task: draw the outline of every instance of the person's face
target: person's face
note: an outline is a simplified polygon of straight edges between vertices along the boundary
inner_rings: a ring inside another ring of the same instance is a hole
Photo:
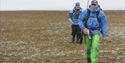
[[[75,6],[75,9],[78,10],[80,9],[80,6]]]
[[[90,5],[92,6],[91,7],[95,10],[98,8],[98,4],[94,3]]]

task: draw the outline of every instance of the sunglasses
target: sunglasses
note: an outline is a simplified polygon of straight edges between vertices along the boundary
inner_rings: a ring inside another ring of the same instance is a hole
[[[96,6],[96,4],[92,4],[90,5]]]

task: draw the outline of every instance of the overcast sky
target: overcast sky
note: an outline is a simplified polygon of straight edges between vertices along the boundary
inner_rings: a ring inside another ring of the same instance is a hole
[[[75,3],[76,2],[80,2],[81,3],[81,7],[84,9],[86,9],[87,1],[89,0],[0,0],[0,10],[68,10],[72,9]],[[105,10],[125,10],[125,0],[98,0],[101,7]]]

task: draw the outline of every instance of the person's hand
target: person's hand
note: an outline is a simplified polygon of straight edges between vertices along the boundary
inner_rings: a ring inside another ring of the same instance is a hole
[[[71,24],[74,24],[72,20],[72,19],[69,18],[68,20],[69,20]]]
[[[71,22],[71,25],[74,25],[74,22]]]
[[[84,34],[89,35],[89,30],[86,28],[84,28],[83,31]]]

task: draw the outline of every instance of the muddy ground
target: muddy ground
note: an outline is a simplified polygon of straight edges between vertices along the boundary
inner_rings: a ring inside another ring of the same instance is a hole
[[[71,43],[71,37],[70,32],[71,34],[70,28],[70,24],[67,19],[67,13],[69,12],[63,11],[65,12],[60,12],[54,11],[56,12],[48,11],[19,11],[11,12],[13,11],[9,12],[0,12],[0,63],[85,63],[84,60],[84,44],[81,45],[77,43]],[[125,11],[105,11],[108,19],[109,31],[108,35],[110,36],[111,40],[112,41],[108,42],[104,41],[100,42],[100,55],[99,62],[97,63],[125,63]]]

